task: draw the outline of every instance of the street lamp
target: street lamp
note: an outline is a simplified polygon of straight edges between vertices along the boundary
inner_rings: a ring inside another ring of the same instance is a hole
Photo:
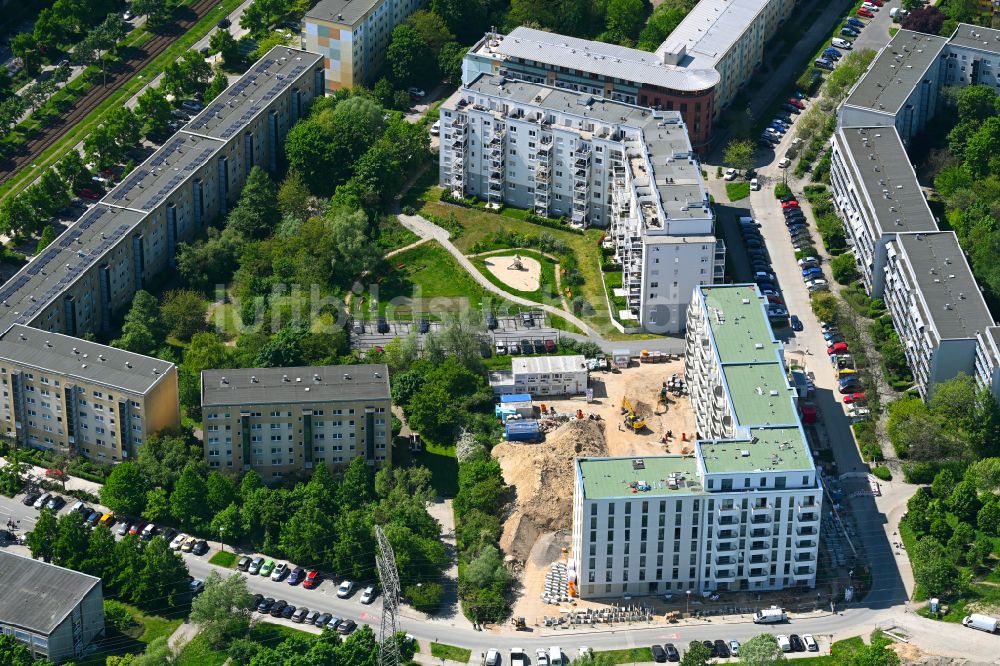
[[[686,607],[686,615],[690,614],[689,610],[690,608],[690,596],[692,592],[690,589],[686,591],[687,598]]]
[[[221,552],[225,552],[224,535],[224,528],[220,527],[219,529],[221,546]]]

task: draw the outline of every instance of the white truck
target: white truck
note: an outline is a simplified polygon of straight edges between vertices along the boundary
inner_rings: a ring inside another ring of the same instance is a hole
[[[753,617],[753,622],[757,624],[767,624],[787,622],[788,618],[784,610],[776,606],[771,606],[770,608],[757,611]]]
[[[992,617],[980,614],[973,614],[962,619],[962,624],[967,627],[991,633],[996,633],[1000,621]]]

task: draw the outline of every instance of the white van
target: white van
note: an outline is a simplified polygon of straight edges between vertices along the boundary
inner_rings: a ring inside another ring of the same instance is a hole
[[[753,622],[758,624],[781,623],[787,621],[787,616],[784,610],[776,606],[771,606],[770,608],[761,610],[756,612],[753,617]]]
[[[564,662],[562,654],[561,648],[557,646],[550,647],[549,656],[549,662],[550,666],[563,666]]]
[[[777,642],[782,651],[787,653],[792,651],[791,643],[786,635],[777,635]]]

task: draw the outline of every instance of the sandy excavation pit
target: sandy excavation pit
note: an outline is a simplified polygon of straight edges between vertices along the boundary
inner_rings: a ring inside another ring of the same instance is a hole
[[[518,255],[492,255],[484,259],[485,265],[491,273],[509,287],[519,291],[532,292],[540,289],[541,269],[541,263],[536,259],[528,256]],[[514,267],[519,260],[521,269]]]

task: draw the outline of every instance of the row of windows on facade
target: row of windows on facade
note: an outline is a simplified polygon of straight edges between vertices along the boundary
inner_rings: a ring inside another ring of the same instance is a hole
[[[605,544],[605,555],[612,556],[618,548],[623,555],[630,555],[631,547],[629,537],[619,541],[611,531]],[[661,527],[658,531],[657,566],[663,566],[663,553],[666,549],[665,530]],[[680,528],[676,528],[673,543],[673,566],[679,566],[681,551]],[[690,550],[690,564],[695,564],[699,543],[697,539],[697,528],[691,534]],[[591,530],[588,556],[595,557],[598,553],[598,545],[597,530]],[[766,535],[761,536],[751,537],[751,549],[756,550],[767,549]],[[746,535],[741,531],[737,547],[727,548],[716,552],[734,552],[746,550]],[[640,531],[639,554],[644,556],[647,551],[647,530]],[[777,558],[777,551],[780,545],[780,536],[775,536],[769,540],[773,558]],[[704,547],[705,552],[712,552],[713,529],[709,526]],[[785,548],[790,549],[792,545],[792,535],[785,535]],[[729,541],[732,537],[725,537],[720,529],[719,539]],[[804,547],[811,547],[813,540],[809,538]],[[786,549],[785,559],[791,558],[791,551]],[[810,538],[815,535],[802,535]]]
[[[223,419],[228,419],[232,417],[232,412],[211,412],[206,415],[208,420]],[[355,408],[347,409],[330,409],[330,415],[355,415]],[[293,412],[289,411],[285,412],[274,410],[270,412],[270,418],[293,417]],[[384,414],[387,410],[383,407],[368,407],[365,409],[373,409],[374,413],[379,414]],[[258,418],[263,417],[263,413],[259,411],[256,411],[245,414],[251,418]],[[326,411],[322,409],[312,409],[312,416],[324,416]],[[299,419],[301,422],[301,415]]]
[[[331,421],[328,427],[335,428],[339,428],[344,427],[353,428],[357,426],[353,419],[346,421]],[[221,425],[214,424],[207,426],[207,432],[232,431],[232,424]],[[272,423],[268,425],[270,430],[292,429],[294,424],[287,422],[283,423]],[[263,430],[263,424],[250,424],[249,430],[254,431],[259,430]],[[321,421],[312,423],[312,428],[326,428],[327,424]],[[385,419],[374,419],[374,426],[385,426]],[[366,426],[361,425],[359,430],[364,431]],[[299,429],[297,433],[301,434],[303,430]],[[355,433],[351,433],[352,438]]]
[[[736,577],[743,577],[745,571],[754,576],[768,575],[777,576],[777,566],[773,564],[769,567],[745,570],[741,565],[737,570]],[[655,576],[649,576],[651,572],[642,565],[638,571],[638,582],[646,581],[648,576],[650,580],[658,581],[663,578],[663,569],[655,569]],[[616,569],[609,568],[605,570],[605,582],[613,582]],[[592,583],[596,582],[596,571],[592,564],[588,572],[588,582]],[[692,567],[688,569],[687,581],[695,581],[696,568]],[[671,579],[675,581],[680,578],[680,568],[672,568],[671,573]],[[626,567],[621,573],[621,579],[624,583],[629,581],[629,571]],[[706,566],[704,572],[704,579],[711,580],[713,576],[710,567]],[[783,569],[784,576],[791,574],[791,563],[785,563]],[[732,569],[718,571],[719,577],[725,577],[732,574]],[[689,586],[682,583],[677,583],[677,589],[682,590]],[[776,579],[772,578],[772,585]]]
[[[92,390],[91,394],[94,399],[106,399],[111,402],[115,400],[114,395],[110,393],[106,395],[102,391]],[[80,395],[88,395],[87,389],[78,385],[74,390]],[[35,380],[33,373],[22,373],[22,378],[29,381]],[[51,380],[44,376],[40,376],[39,380],[42,385],[49,385]],[[27,392],[36,392],[36,387],[26,383],[24,387]],[[136,409],[141,409],[141,403],[130,399],[131,406]],[[42,388],[38,391],[43,395],[50,395],[48,389]],[[51,382],[55,387],[60,387],[60,380],[56,379]],[[8,374],[7,368],[0,368],[0,374],[4,375]],[[8,384],[8,380],[3,378],[2,383],[6,387]],[[87,404],[84,399],[80,404]]]
[[[290,434],[285,437],[281,435],[271,435],[269,440],[273,442],[284,441],[294,441],[293,435]],[[344,433],[331,433],[329,439],[334,440],[345,439]],[[386,431],[375,431],[375,438],[384,440],[386,436]],[[326,439],[325,433],[318,433],[313,436],[314,441],[321,441]],[[218,443],[221,439],[217,436],[209,436],[207,440],[209,444]],[[250,442],[260,442],[264,441],[262,435],[252,435]],[[346,439],[356,439],[356,433],[351,432],[346,435]],[[230,436],[224,438],[227,443],[232,443],[232,437]]]

